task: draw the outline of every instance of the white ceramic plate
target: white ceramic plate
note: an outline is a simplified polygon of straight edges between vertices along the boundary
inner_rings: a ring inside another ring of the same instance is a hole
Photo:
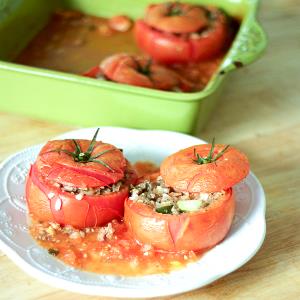
[[[29,234],[26,219],[26,206],[24,194],[25,179],[30,165],[35,159],[42,146],[38,145],[24,150],[10,157],[1,165],[0,172],[0,248],[23,270],[34,277],[46,283],[56,287],[84,294],[132,298],[139,297],[151,297],[171,295],[184,292],[204,286],[235,270],[247,262],[258,250],[261,246],[265,236],[265,197],[262,187],[256,177],[251,173],[245,180],[234,187],[236,194],[236,212],[233,225],[228,235],[224,241],[209,251],[198,261],[189,265],[181,270],[165,274],[131,277],[95,274],[81,271],[66,265],[49,255],[47,251],[37,245]],[[151,131],[106,127],[101,127],[98,138],[123,149],[125,154],[130,161],[149,160],[160,163],[164,157],[180,149],[196,144],[204,143],[204,141],[194,137],[178,133],[165,131]],[[95,132],[95,128],[88,128],[66,133],[58,138],[83,138],[90,139]]]

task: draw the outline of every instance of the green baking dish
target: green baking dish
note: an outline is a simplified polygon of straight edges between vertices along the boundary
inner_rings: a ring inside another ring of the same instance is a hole
[[[242,17],[242,22],[239,31],[231,47],[219,68],[204,90],[192,93],[179,93],[153,90],[149,89],[96,80],[71,74],[16,64],[11,62],[47,22],[52,12],[58,8],[66,8],[79,10],[87,14],[96,15],[107,17],[122,13],[136,18],[142,15],[146,6],[150,3],[162,1],[144,0],[112,0],[108,1],[94,0],[71,0],[51,1],[29,0],[0,0],[0,110],[28,115],[33,117],[83,126],[111,125],[140,128],[164,129],[190,133],[194,131],[196,124],[198,129],[204,125],[215,106],[218,98],[221,98],[221,87],[225,81],[228,72],[233,70],[242,65],[246,65],[256,60],[266,46],[266,38],[264,32],[256,20],[256,15],[258,0],[189,0],[188,2],[211,4],[222,8],[231,15]]]

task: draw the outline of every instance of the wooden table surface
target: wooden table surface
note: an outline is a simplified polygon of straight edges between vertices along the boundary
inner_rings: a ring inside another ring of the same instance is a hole
[[[269,46],[264,56],[257,62],[249,67],[239,70],[232,75],[232,84],[225,89],[222,101],[205,129],[197,134],[200,137],[209,141],[214,135],[218,142],[229,143],[246,152],[249,157],[252,169],[263,185],[267,196],[267,234],[265,242],[255,257],[240,269],[204,288],[186,294],[167,298],[171,299],[300,299],[300,125],[300,0],[276,0],[274,1],[264,1],[261,6],[260,19],[269,36]],[[0,161],[4,160],[9,155],[25,147],[45,141],[56,135],[73,128],[65,126],[0,112]],[[104,299],[106,298],[83,296],[50,287],[27,275],[4,255],[0,251],[0,299],[44,299],[83,299]]]

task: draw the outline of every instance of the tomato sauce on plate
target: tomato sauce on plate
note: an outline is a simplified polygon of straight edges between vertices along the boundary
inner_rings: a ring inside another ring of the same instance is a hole
[[[187,263],[192,262],[197,260],[200,254],[193,251],[166,252],[156,249],[149,245],[143,245],[134,240],[132,234],[128,230],[123,221],[113,221],[104,227],[92,228],[87,228],[83,230],[77,230],[69,226],[61,227],[57,224],[48,222],[40,223],[32,220],[30,232],[40,245],[48,250],[49,254],[53,255],[67,264],[85,271],[107,274],[134,276],[161,273],[166,273],[184,267]]]
[[[146,244],[141,244],[137,242],[122,220],[115,220],[102,227],[78,229],[68,225],[62,226],[53,222],[39,222],[31,217],[30,233],[35,240],[51,254],[67,264],[85,271],[107,274],[123,275],[132,276],[163,273],[182,268],[191,262],[198,260],[204,252],[185,251],[173,252],[162,251]],[[158,171],[159,169],[156,165],[150,162],[137,162],[134,166],[141,178]]]

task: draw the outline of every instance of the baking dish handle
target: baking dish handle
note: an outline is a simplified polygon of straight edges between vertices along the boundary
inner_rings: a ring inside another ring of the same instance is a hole
[[[267,44],[267,40],[266,35],[264,31],[258,22],[254,19],[255,20],[251,20],[251,25],[242,27],[240,32],[237,37],[236,41],[234,42],[230,51],[228,55],[223,64],[220,74],[224,74],[228,72],[241,67],[249,64],[255,61],[263,52]]]

